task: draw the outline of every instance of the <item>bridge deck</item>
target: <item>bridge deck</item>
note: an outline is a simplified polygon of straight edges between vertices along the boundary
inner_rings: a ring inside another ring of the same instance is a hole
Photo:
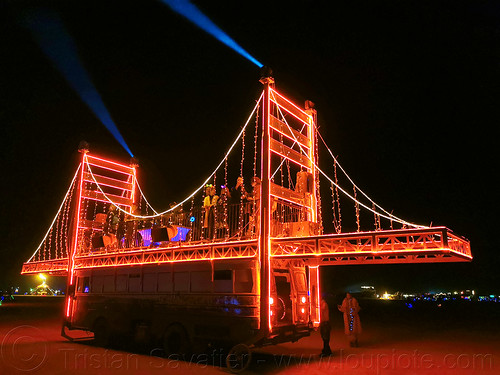
[[[367,264],[395,263],[460,262],[473,260],[469,241],[454,234],[444,226],[434,228],[409,229],[339,234],[332,234],[310,237],[274,238],[271,242],[271,256],[278,258],[302,258],[312,265]],[[75,268],[91,268],[128,265],[151,264],[207,260],[248,258],[258,256],[258,240],[253,240],[211,243],[207,242],[198,244],[186,243],[164,247],[124,249],[97,252],[75,257]],[[21,274],[32,274],[42,272],[59,275],[66,275],[68,263],[67,258],[25,263]]]

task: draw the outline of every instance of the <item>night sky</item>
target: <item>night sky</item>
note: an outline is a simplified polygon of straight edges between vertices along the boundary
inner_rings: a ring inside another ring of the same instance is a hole
[[[273,68],[277,89],[301,105],[307,99],[315,101],[321,133],[353,180],[378,203],[406,220],[422,224],[443,225],[471,240],[474,262],[448,264],[326,267],[322,279],[330,290],[345,290],[357,284],[375,285],[381,289],[410,291],[461,288],[500,293],[499,266],[500,249],[493,243],[498,216],[496,203],[498,163],[498,111],[500,79],[500,5],[494,1],[343,1],[327,2],[195,1],[201,10],[259,61]],[[27,9],[35,4],[58,12],[76,43],[83,63],[122,134],[140,163],[139,178],[150,202],[160,210],[181,199],[199,185],[215,167],[245,121],[261,91],[259,68],[157,1],[131,1],[5,1],[0,4],[0,120],[4,142],[0,149],[3,169],[0,260],[0,287],[32,283],[32,278],[18,276],[23,262],[30,257],[48,228],[78,164],[78,143],[84,139],[90,143],[92,152],[127,162],[130,157],[67,83],[20,22]]]

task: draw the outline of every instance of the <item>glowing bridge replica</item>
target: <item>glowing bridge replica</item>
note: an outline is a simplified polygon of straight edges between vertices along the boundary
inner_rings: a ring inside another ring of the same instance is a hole
[[[229,189],[227,164],[229,155],[236,145],[236,141],[212,175],[188,198],[164,212],[158,212],[151,207],[137,184],[135,163],[128,165],[97,157],[82,149],[82,161],[56,216],[44,239],[33,255],[23,266],[22,274],[46,272],[51,274],[66,275],[68,271],[80,268],[212,259],[256,257],[260,252],[274,258],[302,259],[312,265],[449,262],[468,261],[472,259],[469,242],[444,227],[426,227],[409,223],[384,210],[369,198],[365,204],[358,197],[362,192],[346,174],[352,190],[351,195],[341,187],[337,174],[339,168],[343,171],[331,152],[334,178],[330,178],[318,165],[318,138],[322,139],[316,129],[316,113],[311,102],[306,102],[306,110],[301,109],[275,90],[272,78],[266,78],[264,91],[238,138],[242,140],[241,166],[238,176],[245,176],[245,137],[250,131],[249,122],[257,112],[253,137],[253,178],[257,192],[250,189],[249,184],[235,192]],[[320,178],[324,176],[330,186],[332,235],[324,232],[320,193]],[[357,228],[346,233],[342,231],[342,214],[347,215],[340,207],[340,192],[353,201]],[[210,195],[207,181],[215,188],[218,181],[223,188],[215,189],[217,203],[208,208],[203,208],[203,198]],[[372,216],[373,230],[361,231],[360,223],[363,213],[364,208]],[[381,220],[388,221],[391,229],[382,230]],[[402,229],[393,229],[398,223]]]
[[[150,276],[158,280],[153,289],[160,295],[160,272],[175,273],[164,269],[190,269],[193,277],[206,273],[215,293],[217,278],[225,273],[216,269],[222,264],[233,268],[234,298],[239,301],[250,301],[246,317],[258,320],[249,325],[259,333],[255,336],[234,333],[233,342],[245,342],[249,345],[293,341],[308,334],[311,328],[320,322],[320,302],[319,266],[331,265],[453,262],[472,261],[469,241],[453,233],[447,227],[427,227],[408,222],[383,209],[356,185],[340,165],[318,131],[314,103],[307,101],[303,110],[276,91],[273,77],[262,77],[264,90],[239,134],[217,167],[196,190],[180,203],[172,203],[168,210],[159,213],[148,203],[136,179],[136,161],[126,164],[100,158],[90,153],[86,145],[81,146],[82,160],[64,199],[45,237],[38,248],[22,268],[22,274],[45,273],[68,276],[66,311],[67,326],[92,330],[98,339],[106,331],[98,318],[94,323],[85,321],[95,308],[86,307],[86,292],[92,304],[95,289],[104,296],[107,286],[100,286],[107,276],[115,277],[118,293],[120,272],[129,272],[131,289],[135,283],[135,272],[142,272],[145,289]],[[244,267],[252,274],[244,280],[253,280],[252,298],[250,294],[237,295],[237,276]],[[329,174],[319,166],[319,147],[325,147],[332,160],[326,164]],[[208,303],[225,314],[231,305],[218,306],[227,297],[214,296]],[[276,298],[284,301],[281,314],[276,306]],[[166,329],[165,338],[180,336],[178,332],[172,333]],[[204,332],[202,328],[192,328],[191,336]],[[229,319],[229,315],[222,315],[213,324]],[[324,208],[327,196],[330,201],[328,210]],[[239,170],[229,169],[229,165],[239,165]],[[231,327],[236,330],[243,325],[234,323]],[[235,316],[244,310],[233,308]],[[157,274],[147,274],[155,266]],[[370,229],[362,229],[361,223],[369,225]],[[205,288],[202,282],[195,288]],[[170,295],[161,294],[167,301]],[[211,272],[200,268],[211,267]],[[188,327],[195,323],[184,323]]]

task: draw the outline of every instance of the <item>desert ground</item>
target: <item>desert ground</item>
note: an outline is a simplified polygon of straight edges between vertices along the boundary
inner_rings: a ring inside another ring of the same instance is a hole
[[[253,374],[428,374],[453,375],[470,374],[500,374],[500,304],[480,302],[463,302],[447,303],[423,302],[412,303],[411,308],[402,301],[360,300],[363,331],[358,348],[351,348],[343,332],[341,313],[334,310],[336,302],[333,298],[330,304],[332,327],[331,344],[333,356],[319,358],[322,344],[318,331],[296,342],[255,349],[252,354],[252,363],[244,373]],[[78,342],[70,342],[60,336],[63,299],[55,297],[30,297],[26,296],[0,306],[0,374],[156,374],[174,373],[191,374],[218,374],[229,373],[223,356],[216,352],[194,355],[186,360],[162,357],[161,350],[138,351],[124,343],[118,347],[102,348],[92,345],[92,338]]]

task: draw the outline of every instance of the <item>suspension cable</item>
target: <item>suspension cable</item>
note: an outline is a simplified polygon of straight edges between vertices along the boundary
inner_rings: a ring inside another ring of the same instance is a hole
[[[341,170],[347,178],[351,183],[357,190],[360,193],[368,199],[373,205],[381,210],[389,216],[393,217],[397,219],[398,218],[391,213],[390,213],[371,199],[364,191],[357,186],[347,173],[342,167],[338,161],[338,159],[334,156],[332,152],[321,135],[318,130],[318,134],[323,143],[330,155]]]
[[[52,229],[52,227],[57,218],[69,195],[72,190],[73,185],[77,177],[79,172],[82,165],[80,164],[65,195],[63,200],[51,224],[50,224],[49,228],[44,237],[35,251],[28,261],[29,262],[32,260],[35,255],[40,249]]]
[[[201,185],[186,198],[176,205],[162,212],[158,212],[154,215],[147,215],[143,216],[130,213],[120,207],[112,201],[102,189],[96,179],[89,165],[87,164],[88,169],[93,180],[96,184],[98,189],[108,201],[112,204],[119,210],[123,212],[129,216],[141,219],[148,219],[157,217],[165,214],[174,210],[183,204],[190,199],[204,187],[211,179],[214,173],[224,164],[225,160],[231,152],[244,132],[260,103],[264,94],[263,91],[242,129],[228,150],[225,154],[221,161],[212,173],[204,181]]]
[[[355,198],[348,193],[340,186],[336,183],[316,164],[314,160],[311,160],[308,154],[304,150],[293,133],[292,129],[284,117],[279,106],[277,106],[284,120],[284,122],[287,126],[290,132],[294,139],[297,143],[301,151],[311,162],[325,178],[327,178],[333,185],[337,186],[339,190],[352,200],[371,212],[375,212],[371,208],[360,202]],[[426,228],[425,226],[414,224],[406,221],[396,216],[389,214],[391,216],[387,216],[376,212],[375,213],[389,220],[394,220],[399,222],[403,224],[418,228]],[[275,95],[272,92],[271,95]]]
[[[137,186],[142,197],[145,201],[147,206],[149,206],[156,215],[158,215],[158,213],[154,208],[148,201],[140,186],[136,176],[134,176],[134,180]]]

